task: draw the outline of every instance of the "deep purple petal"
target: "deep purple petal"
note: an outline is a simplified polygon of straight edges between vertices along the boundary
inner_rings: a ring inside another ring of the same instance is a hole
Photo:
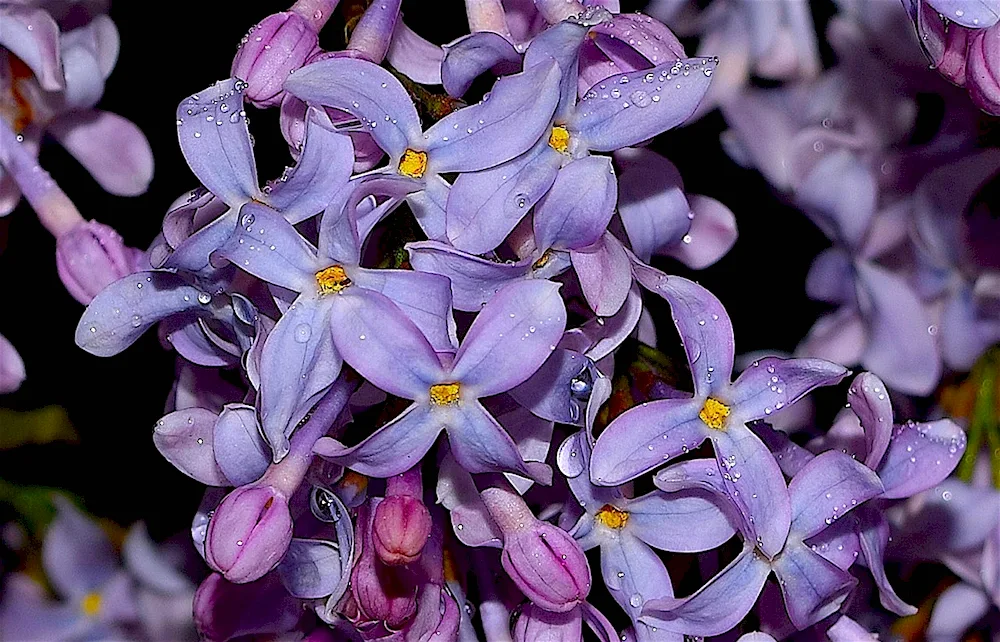
[[[537,246],[542,248],[579,249],[590,245],[597,241],[605,231],[617,204],[617,182],[610,158],[602,156],[586,156],[566,164],[559,172],[551,188],[538,204],[534,214],[534,233]]]
[[[890,537],[890,528],[884,516],[876,511],[868,510],[864,514],[865,519],[859,533],[860,549],[871,572],[879,591],[880,602],[884,608],[901,616],[913,615],[917,609],[903,601],[896,593],[889,581],[884,568],[885,550]]]
[[[525,462],[512,439],[498,422],[476,400],[462,401],[456,407],[449,410],[449,417],[445,419],[449,442],[453,454],[457,462],[466,470],[472,473],[503,472],[512,472],[547,485],[551,483],[552,473],[550,467],[541,462]],[[439,421],[436,417],[433,421]]]
[[[855,578],[803,545],[795,544],[786,548],[773,564],[782,592],[789,617],[794,625],[801,630],[819,621],[838,609],[857,582]]]
[[[416,270],[444,276],[450,279],[455,310],[470,311],[478,311],[498,292],[509,283],[529,276],[533,267],[529,262],[503,263],[486,259],[463,252],[440,242],[427,241],[406,244],[411,263]]]
[[[521,63],[521,56],[507,39],[496,33],[485,31],[480,31],[461,38],[444,47],[445,55],[440,67],[441,82],[448,94],[454,97],[462,97],[477,77],[491,69],[499,75],[513,73],[519,70]]]
[[[193,408],[175,411],[158,420],[154,427],[153,440],[155,446],[162,456],[179,470],[190,477],[208,486],[229,486],[230,483],[216,462],[213,448],[213,430],[217,417],[215,412],[201,408]]]
[[[110,193],[125,196],[134,196],[146,192],[153,175],[153,154],[148,142],[139,128],[132,122],[116,114],[97,110],[73,113],[54,120],[47,128],[60,142],[88,171],[101,186]]]
[[[882,496],[888,499],[906,498],[936,485],[946,478],[957,465],[965,450],[966,444],[966,433],[949,418],[925,423],[908,422],[895,427],[888,449],[877,471],[886,489]]]
[[[609,232],[605,232],[598,242],[585,249],[571,252],[571,260],[588,304],[595,313],[602,317],[612,316],[620,310],[628,297],[632,284],[632,276],[630,260],[626,251],[620,242]]]
[[[849,455],[838,451],[828,451],[817,456],[804,467],[789,483],[789,492],[792,508],[792,529],[801,539],[806,539],[818,533],[856,507],[866,501],[881,494],[883,487],[875,473]]]
[[[214,447],[216,462],[231,484],[235,486],[246,485],[260,478],[266,470],[271,461],[270,449],[261,434],[254,407],[243,404],[227,404],[219,415],[214,427]]]
[[[716,548],[731,538],[737,530],[720,507],[721,502],[708,492],[696,489],[668,493],[655,491],[629,501],[626,506],[629,517],[628,527],[631,533],[646,543],[661,550],[676,552],[701,552]]]
[[[346,585],[340,544],[316,539],[293,538],[285,555],[277,567],[277,571],[284,585],[291,595],[300,598],[312,599],[330,596],[342,582]],[[350,547],[344,546],[345,553]]]
[[[732,404],[732,413],[744,422],[765,418],[788,407],[816,388],[837,383],[850,373],[843,366],[819,359],[783,359],[775,357],[767,357],[756,361],[741,373],[728,392],[725,401]]]

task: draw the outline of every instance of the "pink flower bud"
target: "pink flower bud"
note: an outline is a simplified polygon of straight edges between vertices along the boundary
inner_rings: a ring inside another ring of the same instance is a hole
[[[928,55],[934,68],[949,81],[961,86],[966,84],[966,54],[969,42],[974,31],[953,23],[946,25],[937,12],[924,3],[918,9],[917,28],[921,43]]]
[[[516,621],[513,638],[515,642],[574,642],[582,639],[582,618],[580,614],[572,612],[556,613],[546,611],[532,604],[525,607]]]
[[[318,37],[314,27],[307,19],[295,12],[283,12],[270,15],[252,28],[242,40],[231,70],[232,75],[247,82],[246,96],[251,103],[260,108],[277,106],[285,95],[283,84],[290,73],[302,67],[310,57],[318,53]]]
[[[237,488],[226,497],[216,510],[209,523],[206,541],[206,560],[213,569],[219,571],[228,580],[235,583],[246,583],[260,578],[277,565],[286,552],[292,536],[292,521],[286,496],[269,485],[256,485]]]
[[[113,228],[94,221],[83,221],[57,238],[56,253],[56,263],[59,276],[69,293],[80,302],[86,305],[106,286],[135,271],[142,255],[141,251],[126,246],[121,237]]]
[[[288,594],[277,575],[272,574],[252,583],[242,584],[232,584],[218,574],[212,574],[203,581],[194,596],[193,605],[194,622],[203,641],[210,642],[223,642],[230,639],[249,635],[282,633],[293,628],[303,614],[299,600]]]
[[[994,115],[1000,115],[1000,24],[978,32],[972,37],[969,45],[966,72],[966,83],[973,101],[983,110]]]
[[[364,619],[374,622],[382,622],[391,629],[398,630],[416,613],[416,587],[413,575],[406,568],[385,566],[375,553],[372,538],[372,516],[374,512],[370,506],[364,505],[359,511],[356,533],[356,541],[360,541],[361,553],[351,573],[351,591]]]
[[[395,496],[387,498],[379,504],[375,511],[375,517],[373,527],[373,538],[375,550],[381,560],[388,565],[401,565],[411,563],[419,559],[430,533],[431,527],[431,517],[427,508],[419,498],[408,496]]]

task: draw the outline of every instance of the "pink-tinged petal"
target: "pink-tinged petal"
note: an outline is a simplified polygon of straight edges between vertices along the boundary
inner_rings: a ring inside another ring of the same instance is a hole
[[[337,295],[331,307],[331,327],[337,347],[345,361],[376,386],[394,395],[411,399],[428,399],[430,385],[441,382],[445,375],[434,349],[416,325],[386,296],[372,290],[350,287]]]
[[[980,30],[974,34],[969,45],[967,63],[967,85],[973,102],[986,112],[995,115],[1000,113],[1000,64],[997,60],[1000,49],[1000,30],[993,28]]]
[[[328,117],[311,108],[307,115],[307,122],[302,152],[294,169],[274,184],[266,196],[266,202],[294,224],[325,210],[337,192],[346,186],[351,176],[354,162],[354,148],[349,136],[334,131]]]
[[[0,45],[15,55],[28,66],[35,75],[44,90],[53,92],[62,90],[64,86],[63,70],[60,56],[59,27],[46,10],[15,4],[6,3],[0,9]]]
[[[75,600],[90,592],[97,590],[108,581],[118,568],[118,561],[111,543],[98,524],[83,513],[68,500],[57,495],[54,499],[57,512],[46,533],[42,548],[42,563],[46,577],[58,594],[70,600]]]
[[[744,425],[734,425],[723,431],[709,430],[721,472],[730,496],[745,521],[744,528],[765,554],[775,556],[784,546],[789,531],[792,511],[791,502],[783,475],[773,456],[760,439]]]
[[[309,104],[340,109],[350,113],[362,121],[366,130],[384,151],[390,155],[392,163],[396,163],[405,149],[421,141],[421,127],[419,117],[411,99],[401,84],[391,73],[375,64],[362,59],[338,58],[326,59],[307,65],[287,78],[284,89]]]
[[[97,295],[85,311],[76,329],[75,339],[78,346],[97,356],[113,356],[130,346],[152,325],[169,316],[204,307],[212,299],[207,294],[189,285],[178,275],[166,272],[151,271],[134,273],[111,284]]]
[[[511,282],[529,277],[533,268],[529,262],[511,263],[496,262],[466,253],[442,243],[434,241],[407,243],[411,264],[418,271],[441,275],[450,279],[455,310],[468,311],[478,311],[498,292]]]
[[[478,397],[490,396],[508,390],[526,380],[542,365],[561,338],[566,325],[566,310],[559,292],[560,285],[549,281],[533,279],[511,283],[493,296],[479,314],[467,333],[457,354],[450,376],[469,388]]]
[[[752,609],[758,598],[771,569],[766,559],[755,550],[752,545],[746,545],[739,556],[705,585],[690,597],[682,599],[671,598],[652,600],[646,603],[642,610],[642,615],[657,619],[657,625],[671,632],[705,636],[722,634],[736,626]]]
[[[392,67],[413,81],[425,85],[437,85],[442,84],[443,71],[442,67],[445,56],[445,49],[426,40],[407,27],[401,19],[396,21],[386,58]]]
[[[610,158],[603,156],[586,156],[566,164],[558,173],[549,191],[538,203],[535,209],[533,226],[536,243],[540,248],[579,249],[591,245],[600,239],[612,217],[617,201],[617,182]]]
[[[646,288],[662,297],[670,304],[674,322],[683,343],[692,375],[696,396],[705,397],[726,386],[732,371],[734,359],[734,341],[732,325],[728,314],[718,299],[706,289],[690,280],[681,277],[669,276],[646,266],[636,267],[636,279]]]
[[[966,86],[966,68],[969,39],[976,32],[958,25],[953,25],[942,20],[940,14],[924,2],[915,2],[915,10],[911,12],[911,18],[915,24],[920,42],[934,69],[951,82],[960,86]]]
[[[925,423],[906,422],[895,427],[888,449],[878,469],[878,474],[886,489],[883,497],[890,499],[906,498],[937,485],[953,471],[966,449],[966,436],[962,428],[948,418]]]
[[[498,75],[510,74],[519,70],[521,65],[521,56],[510,41],[499,34],[487,31],[480,31],[458,39],[452,43],[444,46],[444,58],[440,66],[439,80],[450,96],[457,97],[463,96],[475,79],[491,68]]]
[[[986,29],[1000,21],[1000,1],[996,0],[926,0],[929,5],[947,19],[964,27],[979,29]]]
[[[341,370],[342,360],[335,346],[331,331],[331,305],[325,300],[303,295],[296,299],[268,335],[262,350],[260,368],[261,385],[258,403],[263,434],[273,451],[273,461],[279,462],[289,450],[288,437],[297,425],[334,381]]]
[[[689,195],[688,200],[694,217],[691,222],[691,228],[681,239],[680,244],[664,249],[663,253],[676,259],[693,269],[703,269],[717,262],[734,246],[738,236],[735,215],[726,205],[710,197],[699,195]]]
[[[819,455],[809,462],[791,481],[788,487],[792,509],[792,528],[796,535],[806,539],[818,533],[859,505],[883,492],[883,486],[875,473],[849,455],[838,451],[829,451]]]
[[[437,500],[449,511],[451,523],[456,537],[465,545],[469,547],[487,546],[500,549],[503,544],[503,535],[490,516],[488,511],[480,496],[470,473],[460,466],[453,456],[447,455],[440,465],[436,491]]]
[[[486,98],[481,102],[454,112],[432,126],[424,136],[428,157],[428,171],[439,173],[482,170],[509,160],[531,148],[543,135],[547,135],[551,127],[551,117],[558,100],[559,68],[550,61],[497,81]]]
[[[942,366],[934,337],[928,330],[931,324],[927,311],[917,295],[903,277],[870,263],[860,262],[856,264],[858,278],[858,295],[862,313],[870,330],[870,337],[862,361],[865,367],[878,375],[893,388],[909,394],[925,395],[931,392],[940,378]]]
[[[243,92],[246,84],[235,78],[219,82],[180,102],[176,112],[178,137],[182,152],[192,171],[202,184],[231,207],[237,207],[252,199],[262,200],[257,175],[252,145],[243,108]]]
[[[618,210],[633,252],[639,259],[648,262],[653,253],[662,248],[677,245],[692,226],[691,210],[684,192],[683,181],[677,168],[668,160],[659,154],[645,148],[626,148],[615,153],[614,157],[620,168]]]
[[[790,620],[800,630],[812,625],[836,611],[844,601],[857,582],[855,578],[803,545],[793,544],[786,548],[773,563]]]
[[[767,357],[755,361],[743,371],[724,396],[724,401],[732,406],[732,411],[739,421],[746,422],[766,418],[788,407],[818,387],[836,384],[850,373],[847,369],[837,364],[820,359],[784,359],[776,357]]]
[[[153,443],[162,456],[179,470],[190,477],[208,486],[229,486],[230,482],[216,463],[213,447],[213,431],[217,416],[215,412],[201,408],[192,408],[173,412],[158,420],[153,430]]]
[[[649,600],[674,597],[672,583],[665,567],[657,554],[645,543],[627,531],[622,531],[617,537],[609,538],[602,544],[600,553],[601,569],[605,584],[614,599],[626,612],[637,628],[646,627],[639,620],[643,605]],[[639,637],[644,640],[649,638],[643,636]]]
[[[315,443],[314,452],[326,459],[342,465],[364,475],[385,478],[400,474],[418,464],[433,445],[444,426],[434,415],[434,411],[424,404],[412,404],[398,416],[356,446],[349,448],[332,438],[324,437]]]
[[[138,127],[130,121],[113,113],[96,110],[69,114],[55,120],[46,127],[74,157],[87,169],[102,188],[113,194],[124,196],[135,196],[145,192],[152,178],[154,161],[148,141]]]
[[[936,642],[957,642],[964,639],[964,633],[990,610],[989,598],[979,588],[960,581],[947,589],[937,598],[925,634],[928,640]]]
[[[571,259],[585,297],[589,306],[598,316],[607,317],[616,314],[624,305],[632,286],[632,278],[630,260],[622,244],[609,232],[605,232],[602,238],[594,245],[585,249],[571,252]]]
[[[708,429],[698,416],[701,407],[692,399],[668,399],[650,402],[630,409],[615,419],[598,438],[595,445],[590,470],[591,478],[595,484],[606,486],[616,486],[652,470],[670,459],[696,448],[708,437]]]
[[[876,511],[869,510],[864,515],[865,519],[859,533],[860,550],[878,588],[880,600],[883,607],[897,615],[904,616],[912,615],[917,612],[916,608],[903,601],[896,593],[889,581],[884,568],[885,551],[890,537],[890,527],[884,516]]]
[[[852,410],[857,416],[864,431],[865,449],[864,465],[873,469],[877,467],[888,447],[893,430],[893,410],[885,384],[874,374],[864,371],[853,381],[848,393],[848,402]]]
[[[446,209],[448,238],[456,248],[475,254],[487,252],[497,247],[517,225],[528,212],[549,190],[556,178],[563,156],[551,148],[544,137],[529,151],[495,167],[485,170],[460,174],[450,192]]]
[[[326,267],[316,255],[316,251],[283,216],[267,207],[251,201],[242,207],[238,228],[218,251],[219,255],[245,271],[269,283],[297,292],[312,294],[318,289],[315,273]]]
[[[723,504],[709,492],[696,489],[689,489],[668,493],[654,491],[628,502],[625,509],[629,514],[628,527],[631,533],[646,543],[661,550],[676,552],[701,552],[716,548],[731,538],[736,533],[736,528],[721,508]]]
[[[514,642],[574,642],[583,639],[582,620],[579,608],[563,613],[554,613],[529,603],[522,611],[514,625],[513,636]]]
[[[603,49],[611,39],[626,43],[637,54],[654,64],[666,59],[686,57],[683,46],[674,34],[665,24],[638,13],[614,15],[614,20],[603,21],[593,27],[592,31],[608,37],[594,39]],[[615,14],[620,14],[620,9],[615,6],[619,3],[603,2],[603,6]],[[634,37],[635,32],[639,33],[643,37]],[[641,67],[648,66],[640,63]]]
[[[4,394],[12,392],[18,389],[24,380],[26,375],[23,361],[18,353],[11,343],[2,335],[0,335],[0,394]]]
[[[623,74],[628,80],[623,84],[617,76],[593,86],[577,106],[568,128],[579,135],[585,148],[594,151],[612,151],[647,140],[682,123],[692,115],[706,92],[717,63],[714,58],[688,58],[649,69]]]
[[[254,407],[243,404],[227,404],[217,418],[213,432],[216,463],[233,486],[242,486],[255,481],[263,475],[271,461],[270,449],[262,436]]]
[[[455,408],[450,409],[447,419],[433,419],[445,423],[452,452],[457,462],[466,470],[472,473],[511,472],[547,485],[551,484],[552,472],[548,465],[538,462],[525,462],[514,442],[501,425],[475,400],[461,401]]]
[[[193,606],[195,624],[202,638],[211,642],[219,642],[254,634],[281,634],[291,630],[302,617],[301,601],[290,596],[280,581],[277,573],[272,573],[254,582],[243,584],[236,584],[226,581],[220,573],[214,573],[203,581],[195,594]]]
[[[450,281],[439,275],[408,270],[370,270],[360,268],[352,272],[356,284],[360,287],[378,292],[386,296],[417,326],[437,352],[446,352],[455,350],[458,344],[455,321],[452,314]]]

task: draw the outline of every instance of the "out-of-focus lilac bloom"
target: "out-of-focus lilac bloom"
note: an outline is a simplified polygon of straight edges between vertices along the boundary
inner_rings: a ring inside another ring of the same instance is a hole
[[[792,507],[792,525],[778,551],[771,559],[751,543],[749,523],[744,522],[741,527],[747,536],[743,551],[734,561],[692,596],[682,599],[670,598],[651,601],[643,608],[643,614],[657,619],[660,626],[676,632],[699,635],[718,635],[732,628],[751,610],[772,571],[777,576],[788,615],[795,627],[802,630],[838,610],[857,580],[812,550],[804,541],[820,534],[831,524],[859,505],[881,493],[884,488],[874,472],[844,453],[830,451],[814,458],[789,483],[787,491]],[[729,494],[716,477],[703,476],[704,484],[723,496]]]
[[[26,376],[25,367],[23,361],[18,353],[11,343],[2,335],[0,335],[0,394],[4,394],[12,392],[18,389]]]
[[[454,112],[436,123],[424,133],[415,107],[399,81],[384,69],[364,60],[335,58],[309,64],[287,80],[286,90],[308,103],[345,110],[360,119],[364,128],[390,157],[389,164],[381,173],[394,177],[402,184],[412,185],[405,197],[428,238],[435,239],[444,237],[444,205],[448,198],[449,186],[439,174],[456,171],[465,172],[486,169],[507,161],[528,149],[548,131],[548,123],[558,98],[558,67],[550,60],[498,81],[486,99],[479,103]]]
[[[254,582],[245,584],[234,584],[227,581],[218,573],[214,573],[202,582],[195,595],[194,602],[194,618],[198,631],[202,638],[211,642],[225,642],[230,639],[253,634],[282,633],[292,630],[303,614],[300,601],[292,597],[283,586],[276,573],[271,573]]]
[[[170,554],[178,551],[168,549],[169,544],[159,546],[151,540],[144,524],[138,523],[130,527],[122,546],[122,555],[125,567],[135,582],[135,596],[138,614],[145,633],[150,640],[168,642],[195,639],[196,633],[192,617],[192,605],[196,586],[183,573],[172,564]]]
[[[95,221],[82,222],[57,239],[56,252],[56,265],[61,280],[71,295],[84,305],[88,305],[99,292],[113,282],[141,268],[142,251],[125,246],[121,237],[114,229]]]
[[[600,545],[602,574],[607,588],[632,621],[639,641],[677,638],[666,633],[657,635],[657,625],[639,622],[642,607],[647,600],[673,597],[672,583],[664,565],[652,548],[676,552],[700,552],[717,547],[732,537],[736,529],[718,504],[725,505],[711,493],[697,488],[669,493],[657,490],[637,498],[629,498],[622,488],[599,487],[592,484],[588,475],[592,445],[589,429],[568,438],[559,449],[558,460],[560,471],[567,476],[570,488],[585,512],[571,532],[585,551]]]
[[[596,442],[590,469],[591,479],[600,486],[616,486],[650,471],[666,461],[695,448],[706,439],[711,439],[724,483],[763,553],[773,556],[780,551],[785,539],[791,514],[782,474],[770,452],[745,424],[780,412],[816,387],[837,383],[848,373],[845,368],[823,360],[765,358],[750,365],[733,384],[729,380],[733,363],[733,335],[731,323],[722,303],[701,286],[680,277],[667,276],[649,267],[637,268],[637,277],[644,286],[667,300],[686,351],[694,385],[694,397],[658,400],[630,409],[612,422]]]
[[[545,281],[526,281],[510,285],[496,294],[477,316],[450,365],[445,366],[421,331],[384,296],[364,289],[331,312],[332,322],[344,328],[345,343],[338,346],[345,358],[367,379],[386,392],[415,401],[404,412],[358,445],[349,448],[332,439],[322,439],[316,446],[317,454],[363,474],[387,477],[411,468],[427,453],[442,430],[447,431],[452,451],[459,463],[469,472],[513,472],[548,484],[552,471],[541,462],[526,463],[503,428],[482,406],[477,399],[505,392],[525,380],[540,367],[561,337],[566,323],[565,309],[556,284]]]

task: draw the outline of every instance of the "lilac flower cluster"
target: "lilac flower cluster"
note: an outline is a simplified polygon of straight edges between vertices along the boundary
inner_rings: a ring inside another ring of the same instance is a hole
[[[889,614],[908,617],[918,610],[897,594],[885,569],[887,556],[943,562],[962,579],[938,600],[928,633],[956,639],[1000,601],[1000,496],[981,477],[973,486],[947,478],[989,441],[950,419],[896,422],[890,395],[930,395],[948,368],[995,388],[1000,372],[981,355],[1000,338],[1000,279],[965,220],[979,190],[1000,167],[1000,156],[971,141],[978,109],[996,106],[992,0],[981,0],[961,24],[982,34],[947,33],[931,19],[967,11],[959,1],[912,2],[917,31],[897,9],[846,1],[828,29],[840,62],[824,71],[805,3],[717,0],[701,12],[681,2],[655,2],[650,10],[683,31],[702,32],[702,56],[690,57],[665,23],[603,0],[466,1],[470,34],[440,48],[404,25],[398,0],[371,3],[356,22],[343,51],[323,51],[318,38],[338,1],[299,0],[250,29],[232,63],[231,76],[181,100],[176,113],[177,140],[199,187],[175,201],[146,252],[104,251],[109,268],[73,271],[87,239],[61,242],[64,283],[87,307],[76,329],[76,345],[97,356],[114,357],[152,327],[178,355],[177,381],[152,439],[164,459],[208,488],[190,526],[193,544],[212,572],[191,598],[198,633],[209,641],[263,634],[310,640],[501,641],[583,640],[585,625],[599,640],[673,641],[729,634],[745,642],[783,639],[874,640]],[[736,241],[735,217],[712,197],[686,194],[679,170],[645,143],[717,106],[730,127],[722,142],[733,159],[759,172],[828,235],[834,246],[817,256],[806,283],[809,296],[832,304],[791,358],[766,355],[737,360],[731,318],[720,300],[700,284],[650,266],[668,256],[696,270],[718,261]],[[106,563],[99,581],[82,572],[63,582],[77,558],[67,541],[48,571],[75,627],[116,626],[136,613],[102,605],[125,603]],[[633,345],[658,343],[649,307],[668,307],[690,375],[621,393],[616,387]],[[974,102],[949,96],[939,136],[924,145],[910,144],[917,92],[960,93],[926,70],[915,32],[943,71],[960,54]],[[245,103],[277,111],[294,166],[261,185]],[[814,422],[811,441],[780,431],[814,390],[848,381],[845,406],[828,430]],[[0,120],[1,161],[31,200],[32,147]],[[0,612],[0,627],[26,632],[39,601]],[[421,85],[439,85],[449,94],[428,118]],[[66,505],[51,538],[82,519]],[[780,89],[753,88],[755,75],[785,80]],[[59,190],[47,182],[36,212]],[[496,79],[478,102],[473,88]],[[859,54],[878,43],[880,56]]]

